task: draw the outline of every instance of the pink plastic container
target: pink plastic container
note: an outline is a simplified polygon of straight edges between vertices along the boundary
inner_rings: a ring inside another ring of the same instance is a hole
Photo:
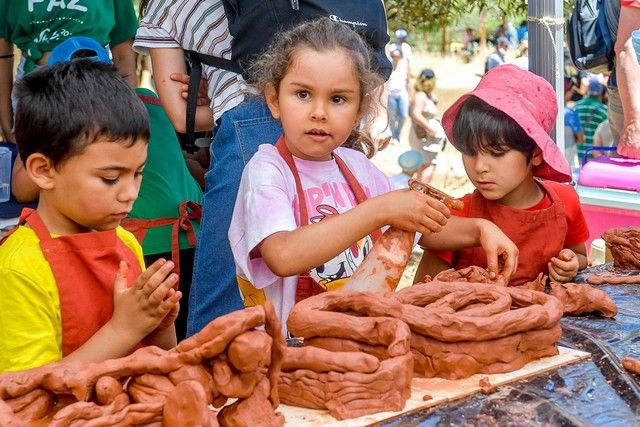
[[[593,240],[601,237],[602,233],[611,228],[622,227],[632,225],[640,225],[640,160],[602,156],[588,162],[581,168],[577,188],[582,208],[589,230],[589,237],[587,242],[587,249]]]
[[[619,189],[640,192],[640,160],[602,156],[589,161],[581,168],[578,181],[579,185],[590,187]]]

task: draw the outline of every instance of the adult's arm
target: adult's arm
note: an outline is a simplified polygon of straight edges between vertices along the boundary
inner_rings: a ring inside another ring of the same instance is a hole
[[[640,158],[640,68],[631,39],[631,32],[639,27],[640,19],[640,7],[627,7],[623,5],[620,12],[615,48],[616,58],[616,78],[624,115],[623,128],[618,146],[618,154],[634,158]]]
[[[136,87],[136,63],[135,54],[132,48],[133,40],[129,39],[116,45],[111,48],[114,64],[123,78],[127,81],[127,83],[133,87]]]
[[[186,114],[187,102],[182,95],[183,82],[170,79],[171,74],[187,74],[183,48],[175,48],[151,48],[150,53],[156,86],[157,91],[162,105],[176,131],[182,133],[186,132]],[[207,105],[199,105],[196,110],[195,131],[210,131],[213,125],[213,119],[211,107]]]
[[[15,142],[15,137],[12,131],[13,125],[13,113],[11,101],[11,95],[13,84],[13,54],[13,44],[0,37],[0,130],[6,141]]]

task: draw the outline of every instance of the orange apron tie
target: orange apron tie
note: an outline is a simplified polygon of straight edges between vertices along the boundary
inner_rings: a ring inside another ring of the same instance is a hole
[[[285,143],[283,134],[278,141],[275,146],[281,156],[290,169],[294,177],[299,208],[299,226],[303,226],[308,224],[308,216],[307,205],[300,177],[292,155]],[[296,303],[309,297],[327,291],[311,277],[309,271],[299,275],[296,291],[296,295],[295,299]],[[358,204],[364,202],[367,198],[365,191],[350,170],[345,162],[333,151],[332,155],[336,162],[340,171],[349,185],[353,193]],[[382,234],[379,229],[369,235],[374,243]]]
[[[172,224],[172,231],[171,246],[172,260],[175,266],[174,272],[179,275],[180,270],[179,243],[179,231],[184,230],[187,234],[187,238],[190,244],[195,246],[196,242],[196,237],[193,225],[191,221],[194,220],[199,221],[202,214],[202,208],[200,204],[192,201],[183,201],[179,207],[179,215],[176,219],[168,217],[164,218],[149,219],[125,218],[121,223],[122,226],[133,234],[141,245],[149,229],[161,226]]]
[[[115,230],[81,233],[61,236],[52,238],[47,228],[35,210],[25,208],[20,215],[19,225],[28,224],[38,237],[43,254],[52,270],[59,292],[62,326],[62,336],[63,356],[67,356],[85,343],[105,324],[109,321],[113,313],[113,288],[120,261],[124,260],[129,266],[127,278],[128,286],[132,286],[134,282],[143,271],[134,252],[121,241]]]
[[[544,209],[532,211],[511,208],[485,199],[476,189],[472,197],[469,218],[484,218],[493,222],[515,243],[519,250],[519,260],[516,273],[510,279],[509,286],[518,286],[534,279],[541,272],[548,274],[548,263],[552,256],[556,256],[563,249],[567,228],[567,224],[564,204],[555,191],[542,181],[537,181],[549,196],[552,202],[551,206]],[[458,260],[454,263],[456,269],[462,268],[474,265],[486,268],[487,264],[485,252],[481,247],[463,249],[458,254]]]

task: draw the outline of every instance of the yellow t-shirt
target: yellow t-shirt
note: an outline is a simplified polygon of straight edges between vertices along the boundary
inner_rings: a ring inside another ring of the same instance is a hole
[[[27,227],[21,226],[0,246],[0,372],[24,370],[44,365],[62,359],[62,330],[59,294],[53,273],[41,250],[38,238],[33,230]],[[144,270],[144,261],[141,247],[133,235],[119,226],[116,230],[118,236],[135,254]]]

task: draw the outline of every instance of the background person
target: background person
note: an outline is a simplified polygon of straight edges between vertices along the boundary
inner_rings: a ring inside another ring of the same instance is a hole
[[[416,79],[414,86],[414,93],[411,105],[410,112],[412,123],[409,140],[409,144],[412,149],[423,153],[427,167],[422,173],[421,177],[425,182],[429,181],[433,173],[435,166],[435,161],[438,153],[442,151],[446,142],[446,136],[443,128],[440,122],[436,117],[438,100],[435,94],[436,76],[432,69],[428,68],[423,70]]]
[[[620,7],[618,20],[611,20],[607,22],[611,33],[616,35],[615,48],[615,66],[608,83],[608,116],[618,153],[623,156],[640,159],[640,66],[631,39],[631,32],[637,28],[640,21],[640,1],[636,0],[604,1],[605,6],[613,11],[608,11],[608,16],[618,16],[615,12],[616,7]]]
[[[393,189],[399,189],[408,188],[408,183],[409,179],[414,178],[420,179],[419,174],[423,170],[425,163],[424,155],[420,151],[410,150],[401,154],[398,158],[398,164],[402,169],[401,173],[389,177],[389,179]]]
[[[506,56],[510,46],[509,41],[506,37],[498,37],[495,43],[495,50],[489,54],[485,63],[485,73],[497,67],[506,63]]]
[[[53,48],[68,38],[81,35],[93,38],[103,46],[108,46],[113,57],[113,61],[120,73],[131,86],[135,86],[136,66],[132,43],[138,24],[132,0],[81,0],[69,2],[59,1],[0,1],[0,82],[3,90],[0,90],[0,123],[6,140],[15,142],[12,132],[14,104],[12,105],[11,96],[13,84],[13,55],[13,44],[21,51],[16,79],[31,71],[38,65],[46,64],[50,53]]]
[[[396,49],[391,52],[392,64],[393,68],[388,83],[388,105],[390,126],[392,138],[392,143],[399,143],[400,137],[405,121],[409,114],[409,88],[410,78],[408,65],[408,61],[403,58],[401,50]]]

